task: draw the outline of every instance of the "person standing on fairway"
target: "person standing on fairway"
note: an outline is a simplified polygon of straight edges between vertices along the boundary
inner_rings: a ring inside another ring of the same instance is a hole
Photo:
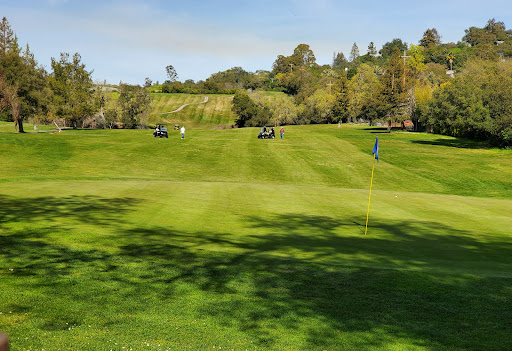
[[[280,132],[280,138],[283,139],[284,133],[284,127],[281,127]]]
[[[185,128],[183,125],[180,132],[181,132],[181,139],[184,139],[185,135]]]

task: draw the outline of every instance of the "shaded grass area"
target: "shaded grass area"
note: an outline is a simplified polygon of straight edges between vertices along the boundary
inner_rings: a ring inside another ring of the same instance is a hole
[[[427,208],[416,216],[408,201],[387,215],[389,194],[378,192],[368,237],[361,235],[358,228],[364,216],[355,215],[365,202],[361,192],[327,189],[287,189],[287,195],[274,194],[259,204],[247,199],[257,197],[266,187],[260,186],[209,184],[192,186],[181,183],[151,182],[147,189],[161,189],[159,198],[151,197],[135,182],[112,185],[81,182],[74,185],[42,184],[33,190],[60,191],[60,195],[24,197],[5,195],[0,198],[0,260],[2,287],[0,294],[0,328],[11,333],[15,349],[37,348],[56,349],[146,348],[154,350],[221,347],[225,349],[411,349],[424,350],[437,349],[498,350],[511,348],[512,276],[512,240],[504,213],[512,209],[511,201],[489,199],[486,207],[499,206],[503,212],[496,213],[492,223],[482,223],[477,227],[463,219],[451,223],[437,217],[435,210]],[[447,196],[440,203],[448,217],[469,211],[482,200]],[[431,196],[418,195],[417,206],[427,204]],[[290,197],[301,201],[296,204],[289,203]],[[213,218],[218,219],[210,225],[204,225]],[[16,188],[4,193],[16,193]]]
[[[468,139],[460,138],[451,138],[446,137],[433,140],[419,140],[412,142],[420,144],[433,145],[446,146],[458,148],[481,149],[489,149],[494,148],[490,144],[486,142],[476,141]]]

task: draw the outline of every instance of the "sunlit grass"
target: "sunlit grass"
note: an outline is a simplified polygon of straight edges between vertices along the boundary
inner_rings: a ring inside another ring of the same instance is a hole
[[[12,124],[0,123],[0,329],[10,333],[13,350],[179,349],[360,350],[510,350],[512,302],[511,151],[463,147],[456,139],[415,133],[374,134],[380,130],[357,127],[316,126],[286,127],[285,140],[257,140],[257,129],[209,130],[209,126],[188,129],[185,141],[172,132],[168,140],[152,138],[150,130],[65,131],[59,135],[46,133],[19,135],[11,132]],[[364,236],[372,147],[378,134],[380,142],[380,162],[376,165],[368,234]]]
[[[233,96],[227,95],[214,94],[208,95],[155,93],[151,95],[153,100],[152,105],[153,110],[149,121],[150,123],[165,122],[171,123],[184,124],[188,126],[213,128],[215,126],[232,126],[237,117],[231,110]],[[187,106],[181,111],[174,113],[167,113],[174,111],[184,104],[193,104]],[[205,103],[201,103],[207,95],[209,101]]]

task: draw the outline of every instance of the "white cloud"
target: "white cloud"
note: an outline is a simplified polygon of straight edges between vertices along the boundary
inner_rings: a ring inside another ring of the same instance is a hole
[[[42,28],[48,35],[48,40],[54,41],[58,39],[67,40],[70,36],[74,37],[73,43],[89,46],[94,44],[103,49],[118,50],[126,52],[144,50],[166,52],[172,55],[181,54],[208,55],[221,58],[240,57],[257,57],[271,55],[282,52],[297,43],[284,40],[277,40],[261,36],[256,32],[245,31],[240,28],[225,26],[221,28],[204,23],[189,16],[164,15],[144,4],[125,3],[123,6],[105,5],[88,13],[37,10],[24,12],[26,26],[31,26],[33,31]],[[66,0],[48,0],[54,3],[62,2]],[[58,47],[59,43],[53,44]]]
[[[362,2],[293,0],[278,2],[264,0],[258,3],[244,3],[187,1],[169,7],[169,1],[107,0],[76,1],[64,0],[12,0],[11,4],[0,0],[0,12],[7,16],[23,45],[28,42],[38,59],[48,66],[50,56],[57,57],[60,52],[80,52],[87,66],[95,69],[98,78],[143,82],[144,73],[156,80],[165,65],[172,63],[178,69],[181,79],[205,79],[209,74],[237,65],[249,70],[268,69],[279,54],[290,55],[299,43],[308,43],[316,54],[318,64],[330,63],[333,51],[343,51],[347,57],[352,43],[356,41],[363,55],[370,40],[378,47],[398,36],[408,42],[417,42],[426,28],[437,27],[445,40],[456,41],[463,35],[463,30],[471,25],[485,25],[488,12],[476,11],[482,19],[469,18],[469,13],[453,18],[453,11],[428,10],[436,6],[428,5],[401,6],[401,2],[385,5],[376,0],[362,0]],[[500,16],[511,16],[504,3],[500,8]],[[509,25],[507,18],[499,17]],[[415,15],[421,11],[421,18]]]

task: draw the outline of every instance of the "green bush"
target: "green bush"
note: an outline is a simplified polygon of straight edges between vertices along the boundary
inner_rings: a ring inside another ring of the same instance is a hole
[[[448,135],[468,137],[472,139],[489,141],[493,144],[504,147],[512,145],[511,133],[512,125],[512,62],[478,61],[472,61],[466,65],[462,73],[446,85],[436,91],[425,113],[424,122],[431,126],[434,132]]]

